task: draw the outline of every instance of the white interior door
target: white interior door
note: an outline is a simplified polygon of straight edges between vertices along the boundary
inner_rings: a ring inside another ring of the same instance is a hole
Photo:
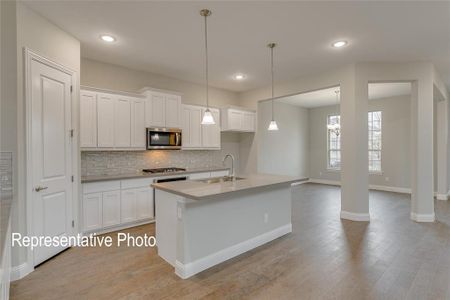
[[[70,132],[71,128],[71,76],[61,71],[32,59],[30,67],[31,71],[30,99],[31,111],[31,152],[32,184],[33,188],[32,197],[32,233],[36,236],[67,236],[73,233],[72,222],[73,218],[72,211],[72,144]],[[39,264],[63,250],[63,247],[38,247],[33,250],[34,265]]]

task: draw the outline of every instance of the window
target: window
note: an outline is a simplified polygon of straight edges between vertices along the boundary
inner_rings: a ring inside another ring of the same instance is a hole
[[[334,169],[339,170],[340,168],[341,157],[340,148],[340,135],[339,131],[328,129],[328,166],[329,169]],[[340,115],[329,115],[327,122],[327,129],[331,125],[340,124]]]
[[[382,112],[380,111],[368,112],[368,142],[369,172],[377,173],[381,172],[381,160],[382,138]],[[327,129],[328,153],[328,160],[327,165],[328,169],[340,170],[341,165],[340,140],[340,134],[339,130]],[[340,124],[340,115],[330,115],[327,119],[327,128],[334,128],[330,125]]]
[[[369,164],[369,172],[381,172],[381,157],[382,137],[381,139],[382,131],[381,125],[382,119],[382,112],[380,111],[368,112],[368,142]]]

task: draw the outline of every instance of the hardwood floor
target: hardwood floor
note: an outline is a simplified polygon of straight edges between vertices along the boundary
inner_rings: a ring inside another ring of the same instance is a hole
[[[413,222],[409,219],[410,207],[410,195],[374,191],[370,192],[371,223],[345,221],[340,219],[340,192],[338,187],[313,184],[305,184],[295,188],[293,203],[293,233],[205,271],[187,280],[181,280],[174,273],[173,268],[156,255],[156,249],[142,248],[73,248],[38,267],[34,272],[23,279],[12,284],[11,299],[217,299],[225,298],[234,299],[246,298],[255,299],[450,299],[450,203],[446,201],[436,201],[437,222],[430,224]],[[154,234],[154,225],[147,225],[128,230],[132,235]]]

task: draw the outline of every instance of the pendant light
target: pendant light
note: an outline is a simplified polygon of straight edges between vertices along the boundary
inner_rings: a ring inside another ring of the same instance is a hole
[[[203,9],[200,11],[200,15],[205,18],[204,19],[204,24],[205,46],[205,64],[206,86],[206,103],[207,107],[203,115],[202,121],[201,124],[204,125],[214,125],[215,123],[213,116],[209,108],[209,94],[208,61],[208,50],[207,29],[207,17],[211,15],[211,11],[207,9]]]
[[[279,129],[276,122],[274,118],[274,77],[273,50],[275,46],[276,48],[276,43],[270,43],[266,46],[270,48],[271,56],[271,84],[272,88],[271,97],[271,106],[272,104],[271,110],[272,116],[271,121],[268,128],[269,131],[275,131],[279,130]]]
[[[340,134],[340,117],[338,111],[336,114],[336,123],[332,124],[328,124],[327,126],[328,130],[329,130],[335,133],[336,136],[339,136]],[[339,103],[339,95],[340,91],[338,90],[335,91],[336,97],[336,104],[338,107]]]

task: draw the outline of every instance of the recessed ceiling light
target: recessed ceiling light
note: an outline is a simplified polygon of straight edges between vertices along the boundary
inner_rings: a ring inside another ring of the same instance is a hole
[[[101,35],[100,38],[102,40],[105,42],[111,43],[116,41],[116,38],[112,37],[114,36],[106,35]]]
[[[244,74],[239,73],[234,75],[233,74],[233,78],[236,80],[242,80],[246,79],[247,76]]]
[[[335,42],[331,45],[335,48],[340,48],[345,46],[349,43],[346,41],[337,41]]]

